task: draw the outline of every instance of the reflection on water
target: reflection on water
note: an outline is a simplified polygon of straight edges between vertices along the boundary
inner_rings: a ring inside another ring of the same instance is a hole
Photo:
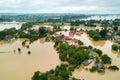
[[[31,78],[34,72],[38,70],[40,70],[42,72],[49,71],[47,70],[54,69],[57,65],[61,65],[59,64],[61,63],[59,59],[58,54],[56,54],[56,52],[53,47],[53,43],[52,42],[48,42],[43,44],[40,43],[40,40],[36,40],[38,41],[32,43],[28,49],[27,48],[22,46],[21,42],[25,40],[23,39],[18,39],[18,40],[11,42],[7,42],[7,43],[3,41],[1,42],[0,43],[0,52],[3,51],[8,52],[10,53],[0,53],[0,68],[1,66],[0,71],[0,80],[31,80]],[[18,48],[21,48],[21,53],[18,52]],[[28,51],[31,51],[31,54],[29,55],[28,56]]]

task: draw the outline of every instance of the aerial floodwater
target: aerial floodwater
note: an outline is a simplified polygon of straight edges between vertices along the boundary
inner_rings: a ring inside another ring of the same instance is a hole
[[[56,66],[61,64],[61,61],[59,60],[59,56],[53,46],[54,46],[54,42],[45,42],[45,39],[43,38],[36,41],[29,45],[29,48],[26,48],[26,46],[22,46],[22,42],[26,40],[27,39],[17,39],[13,41],[8,42],[4,41],[0,41],[0,73],[0,80],[31,80],[31,78],[35,71],[39,71],[44,72],[48,71],[52,69],[55,69]],[[90,38],[89,37],[86,33],[84,33],[80,36],[76,35],[72,37],[81,40],[86,46],[90,45],[94,47],[102,50],[104,54],[108,54],[112,59],[112,64],[117,65],[120,69],[120,63],[119,65],[120,59],[120,54],[116,52],[111,50],[111,45],[114,43],[108,40],[106,41],[94,41]],[[90,66],[85,67],[81,66],[79,69],[75,69],[74,73],[73,71],[73,76],[79,79],[92,80],[111,80],[118,79],[120,78],[119,73],[120,75],[120,71],[113,72],[108,70],[107,69],[105,73],[98,73],[96,72],[92,73],[89,71],[85,70],[85,68],[88,68],[92,66],[92,64],[88,65]],[[68,32],[62,31],[61,33],[65,35],[69,35]],[[21,48],[21,52],[18,52],[18,48]],[[28,54],[28,51],[31,51],[31,54]],[[59,31],[58,33],[60,33]]]
[[[108,40],[104,41],[106,40],[99,41],[95,41],[90,38],[86,33],[83,33],[83,34],[79,36],[80,35],[75,35],[73,38],[80,40],[84,43],[84,45],[88,46],[90,45],[94,47],[95,48],[102,50],[104,54],[108,54],[112,59],[112,64],[115,65],[117,65],[120,69],[120,62],[119,64],[120,60],[120,53],[117,52],[112,50],[111,47],[113,43],[113,42]],[[115,71],[117,72],[106,70],[106,71],[105,73],[91,72],[84,69],[87,68],[91,68],[93,64],[93,63],[88,66],[84,66],[86,67],[80,66],[80,67],[79,69],[75,69],[75,72],[74,70],[73,75],[75,78],[87,80],[111,80],[118,79],[120,78],[119,73],[120,75],[120,71]],[[61,33],[68,36],[69,34],[69,32],[68,31],[64,32],[66,31],[62,31],[57,33]]]
[[[0,44],[0,68],[1,66],[0,71],[0,80],[31,80],[31,78],[35,71],[39,71],[38,70],[42,72],[45,72],[49,70],[53,69],[58,65],[60,65],[61,61],[60,63],[59,57],[57,53],[54,49],[53,47],[54,43],[53,42],[49,42],[45,43],[44,40],[45,39],[41,39],[34,42],[29,46],[29,49],[28,49],[20,44],[26,39],[18,39],[16,40],[11,42],[7,42],[1,41]],[[19,53],[18,51],[18,47],[21,48],[21,52]],[[26,52],[31,51],[31,54],[29,54]]]
[[[94,41],[90,38],[88,36],[85,32],[84,35],[83,33],[80,37],[78,36],[73,36],[76,38],[81,40],[86,46],[90,45],[94,47],[95,48],[101,49],[102,50],[104,54],[108,54],[112,59],[112,64],[117,65],[120,69],[120,62],[119,64],[120,60],[120,53],[118,53],[114,51],[112,51],[111,47],[113,43],[114,42],[108,41],[110,40],[104,41],[105,40],[101,41]],[[80,69],[76,69],[73,73],[73,77],[74,76],[77,78],[88,80],[109,80],[120,79],[120,75],[119,77],[120,71],[113,72],[113,71],[106,70],[106,72],[104,73],[100,73],[94,72],[96,73],[92,73],[89,71],[87,71],[84,69],[92,66],[92,64],[86,67],[80,67]]]
[[[20,29],[22,25],[24,22],[18,22],[15,21],[11,22],[0,22],[0,31],[5,30],[3,29],[8,29],[14,27],[17,29]]]

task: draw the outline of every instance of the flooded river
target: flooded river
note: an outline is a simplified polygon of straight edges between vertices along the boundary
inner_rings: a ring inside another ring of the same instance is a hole
[[[59,66],[61,62],[60,62],[58,54],[56,54],[56,52],[53,47],[54,43],[50,42],[44,43],[44,39],[42,39],[38,40],[31,44],[29,49],[26,48],[21,45],[22,41],[24,41],[24,39],[18,39],[18,40],[11,42],[0,42],[0,80],[31,80],[31,78],[34,72],[39,70],[39,71],[43,72],[47,71],[51,69],[54,69],[58,64]],[[18,47],[21,48],[21,53],[20,53],[17,51]],[[26,52],[31,51],[31,54],[30,55]]]

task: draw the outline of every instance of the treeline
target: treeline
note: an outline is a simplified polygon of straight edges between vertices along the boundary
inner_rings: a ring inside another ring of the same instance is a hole
[[[107,35],[108,31],[107,29],[102,29],[101,31],[97,30],[93,30],[87,31],[88,35],[92,38],[94,38],[92,39],[96,41],[100,40],[107,39]]]
[[[2,22],[9,21],[7,22],[14,21],[12,19],[8,18],[0,18],[0,22]]]
[[[77,19],[86,18],[87,16],[88,15],[78,14],[3,14],[5,15],[1,14],[0,17],[1,18],[7,18],[12,20],[19,21],[31,22],[36,21],[34,22],[38,21],[42,22],[40,21],[46,21],[51,22],[51,20],[55,22],[55,21],[59,22],[58,21],[60,22],[62,19],[64,21],[73,19]]]
[[[9,28],[11,29],[6,29],[2,31],[0,31],[0,40],[4,40],[6,36],[10,35],[13,36],[17,36],[18,29],[17,31],[16,28]]]

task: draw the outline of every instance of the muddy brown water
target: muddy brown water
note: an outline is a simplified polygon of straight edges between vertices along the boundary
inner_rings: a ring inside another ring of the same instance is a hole
[[[19,39],[11,42],[7,42],[1,41],[0,44],[0,80],[31,80],[31,78],[34,72],[39,70],[39,71],[43,72],[47,71],[51,69],[54,69],[56,66],[61,64],[61,62],[57,53],[53,47],[54,43],[52,42],[44,42],[44,39],[42,39],[38,40],[31,44],[29,49],[26,48],[21,46],[22,41],[24,41],[24,39]],[[85,33],[84,33],[80,36],[75,35],[74,38],[79,39],[83,42],[86,46],[91,45],[95,48],[101,49],[104,53],[104,54],[108,54],[112,59],[112,63],[113,65],[117,65],[120,69],[120,53],[118,53],[114,51],[111,50],[111,45],[114,43],[108,40],[106,41],[94,41],[88,37],[89,36]],[[108,70],[103,74],[102,73],[100,74],[96,72],[94,73],[88,72],[90,71],[85,70],[85,68],[89,68],[91,67],[93,63],[92,62],[89,66],[85,67],[81,66],[79,69],[75,69],[74,73],[73,71],[73,76],[80,79],[89,80],[119,80],[120,78],[120,71],[113,72]],[[19,46],[21,48],[21,52],[20,54],[17,50]],[[29,51],[31,51],[31,54],[29,55],[26,53]],[[68,35],[68,33],[66,32],[62,32],[63,34]],[[6,53],[3,53],[4,52]]]
[[[89,37],[86,33],[83,33],[83,34],[79,36],[80,35],[76,35],[72,38],[75,38],[81,40],[84,44],[84,45],[88,46],[90,45],[94,47],[95,48],[101,49],[102,50],[104,54],[108,54],[112,59],[112,65],[115,65],[119,67],[120,69],[120,53],[119,53],[115,51],[111,50],[111,45],[112,47],[113,42],[108,40],[106,42],[105,40],[99,41],[94,41],[90,38]],[[113,71],[106,70],[106,72],[104,73],[100,73],[94,72],[96,73],[92,73],[89,71],[85,70],[85,68],[89,68],[92,67],[93,63],[92,62],[89,66],[85,67],[81,66],[79,69],[75,69],[74,73],[73,71],[73,76],[79,79],[84,80],[120,80],[120,71],[113,72]],[[67,32],[63,31],[61,32],[57,32],[60,33],[61,33],[67,36],[69,35],[69,34],[68,30]]]
[[[26,48],[21,46],[22,41],[24,41],[24,39],[18,39],[18,40],[10,42],[6,42],[2,41],[0,43],[0,53],[1,51],[0,56],[0,80],[31,80],[31,78],[34,72],[39,70],[39,71],[43,72],[47,71],[51,69],[54,69],[58,64],[59,66],[61,62],[60,62],[58,54],[56,52],[53,47],[54,43],[50,42],[44,43],[44,39],[42,39],[38,40],[31,44],[29,49]],[[21,53],[20,53],[17,51],[18,47],[21,48]],[[31,53],[32,54],[28,55],[27,51],[31,51]],[[6,53],[1,53],[4,52]]]

